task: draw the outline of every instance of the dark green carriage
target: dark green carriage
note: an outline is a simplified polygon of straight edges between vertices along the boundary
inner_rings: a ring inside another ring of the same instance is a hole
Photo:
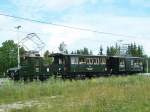
[[[110,72],[110,74],[128,74],[128,73],[130,74],[135,73],[139,73],[143,72],[143,59],[139,57],[135,57],[119,56],[111,56],[113,57],[109,57],[107,61],[107,64],[108,72]]]
[[[79,77],[88,77],[99,76],[103,74],[106,74],[107,71],[106,64],[107,57],[106,56],[102,56],[86,55],[76,55],[72,54],[68,55],[68,54],[55,53],[50,56],[54,57],[54,61],[52,65],[52,69],[53,73],[57,75],[58,76],[62,76],[66,78],[66,77],[70,78]]]
[[[140,57],[127,57],[126,60],[126,72],[129,73],[140,73],[144,72],[144,68],[143,65],[144,59]]]
[[[21,67],[19,75],[20,73],[20,77],[23,77],[25,79],[31,78],[29,79],[34,79],[40,76],[40,75],[42,71],[42,61],[41,57],[23,57],[21,60]]]
[[[50,74],[49,65],[44,65],[43,60],[42,56],[41,58],[39,54],[36,54],[28,56],[23,56],[21,59],[21,67],[19,75],[20,73],[20,77],[23,77],[25,79],[37,79],[44,80],[48,78]]]
[[[39,56],[41,55],[34,53],[26,53],[25,55],[20,58],[21,60],[19,61],[21,61],[19,69],[16,66],[16,69],[10,68],[8,71],[8,76],[14,79],[15,80],[19,80],[21,79],[26,80],[30,80],[37,79],[44,80],[48,78],[50,74],[49,65],[47,66],[46,67],[43,63],[43,58]]]

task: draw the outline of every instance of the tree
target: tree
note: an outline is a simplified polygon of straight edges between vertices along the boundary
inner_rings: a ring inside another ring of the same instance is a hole
[[[113,56],[117,54],[117,50],[119,49],[117,49],[113,46],[109,47],[107,47],[107,55],[109,56]]]
[[[90,51],[90,55],[93,55],[93,53],[91,49]]]
[[[82,54],[87,55],[89,55],[89,51],[88,48],[84,47],[83,52]]]
[[[49,57],[50,53],[47,49],[44,53],[44,58],[43,56],[44,62],[44,64],[48,65],[52,63],[52,58]]]
[[[100,46],[99,53],[99,55],[103,55],[103,48],[104,47]]]
[[[61,43],[60,44],[58,48],[60,52],[60,53],[64,53],[68,54],[68,50],[66,48],[67,45],[63,42]]]
[[[89,49],[85,47],[83,49],[79,49],[75,51],[72,51],[72,54],[77,54],[88,55],[92,54],[92,53],[91,49],[89,52]]]
[[[108,46],[107,48],[107,54],[109,57],[110,54],[110,50]]]
[[[139,45],[137,45],[134,43],[135,44],[131,43],[128,47],[128,51],[127,51],[130,56],[143,57],[144,53],[143,52],[143,47]]]
[[[137,50],[138,54],[136,54],[140,57],[144,56],[143,55],[143,47],[139,45],[138,46]]]
[[[0,72],[1,76],[4,72],[6,72],[7,69],[13,67],[17,66],[17,51],[18,45],[16,43],[15,44],[13,40],[8,40],[4,42],[3,42],[1,47],[0,48],[0,61],[1,65],[2,65],[4,66],[0,66]],[[20,50],[20,55],[22,55],[25,51],[23,47],[21,47]]]

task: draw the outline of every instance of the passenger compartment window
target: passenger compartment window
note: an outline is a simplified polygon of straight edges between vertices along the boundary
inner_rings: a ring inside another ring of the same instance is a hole
[[[100,58],[100,64],[106,64],[106,58]]]
[[[71,64],[78,64],[78,57],[71,57]]]
[[[125,63],[124,59],[120,59],[119,65],[120,64],[121,65],[125,65]]]
[[[59,64],[65,64],[65,60],[60,58],[59,60]]]
[[[86,64],[86,59],[84,58],[79,58],[79,64]]]
[[[137,66],[142,65],[142,61],[140,60],[135,60],[134,63],[134,65],[139,65]]]
[[[34,60],[36,61],[35,64],[35,66],[39,66],[40,64],[40,63],[38,59]]]
[[[94,61],[94,65],[99,65],[99,58],[95,58]]]
[[[94,60],[91,58],[86,58],[86,63],[91,65],[92,63],[93,65]]]
[[[132,59],[131,62],[131,66],[135,65],[134,64]]]
[[[139,62],[142,67],[143,64],[141,60],[140,59],[140,62]]]
[[[36,67],[35,70],[35,72],[39,73],[38,72],[40,71],[38,67]]]

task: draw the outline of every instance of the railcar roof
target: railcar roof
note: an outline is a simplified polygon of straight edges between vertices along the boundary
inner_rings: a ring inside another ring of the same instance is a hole
[[[58,56],[72,56],[81,57],[79,56],[83,57],[81,56],[86,57],[107,57],[106,55],[89,55],[75,54],[70,54],[58,53],[54,53],[48,56],[51,56],[49,57]],[[123,58],[134,59],[144,59],[141,57],[137,57],[127,56],[107,56],[109,57],[119,58]]]
[[[50,57],[55,56],[74,56],[81,57],[79,56],[88,57],[106,57],[106,55],[88,55],[76,54],[67,54],[59,53],[56,53],[49,55]]]
[[[138,57],[126,56],[111,56],[109,57],[119,58],[123,58],[136,59],[144,59],[142,57]]]

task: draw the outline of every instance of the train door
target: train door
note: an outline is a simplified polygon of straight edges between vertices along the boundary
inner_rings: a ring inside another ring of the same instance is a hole
[[[33,59],[32,63],[33,62],[32,64],[34,68],[34,77],[40,76],[42,73],[40,72],[42,72],[41,68],[42,70],[41,64],[41,60],[38,56],[37,58]]]
[[[67,56],[63,55],[54,55],[56,56],[52,56],[54,57],[54,61],[52,65],[52,70],[55,76],[56,75],[60,75],[64,74],[64,73],[67,69],[67,62],[68,62],[67,58],[68,60]]]
[[[107,61],[107,68],[109,73],[114,74],[118,73],[119,71],[119,58],[115,57],[109,57],[109,59]]]

